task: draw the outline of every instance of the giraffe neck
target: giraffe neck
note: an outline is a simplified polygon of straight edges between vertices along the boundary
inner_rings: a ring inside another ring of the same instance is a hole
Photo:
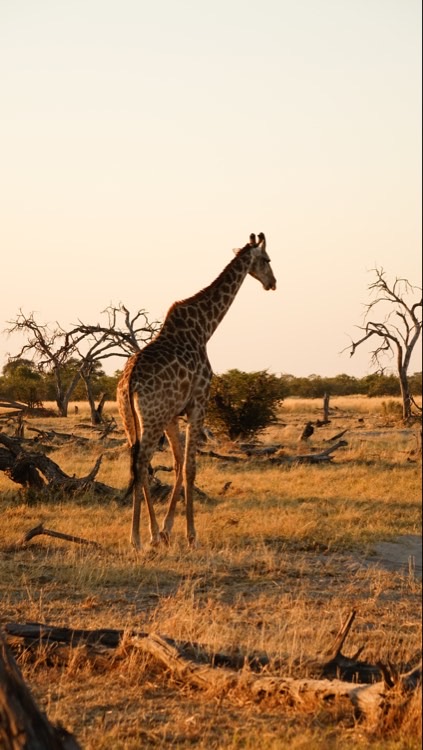
[[[205,344],[213,334],[225,315],[235,298],[249,270],[251,261],[251,247],[245,246],[210,285],[190,298],[174,303],[169,310],[160,335],[166,335],[177,336],[181,333],[184,337],[193,338],[196,342]]]

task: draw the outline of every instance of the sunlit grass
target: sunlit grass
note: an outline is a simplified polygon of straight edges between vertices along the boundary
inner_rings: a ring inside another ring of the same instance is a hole
[[[421,581],[411,567],[395,573],[365,562],[380,541],[421,533],[421,466],[413,430],[389,423],[379,399],[333,399],[334,417],[304,444],[298,438],[307,419],[317,420],[322,404],[287,400],[281,409],[281,423],[262,436],[265,443],[282,445],[277,455],[315,454],[327,447],[327,440],[345,428],[348,445],[337,450],[331,464],[283,464],[278,466],[254,457],[240,464],[199,455],[196,485],[205,495],[195,497],[198,549],[190,550],[186,544],[184,504],[179,503],[171,546],[148,550],[148,515],[143,508],[142,533],[145,551],[135,554],[129,543],[131,508],[120,499],[129,477],[129,458],[122,431],[112,433],[108,442],[99,440],[99,431],[90,427],[88,410],[79,405],[79,413],[64,419],[29,420],[36,428],[76,434],[91,439],[61,446],[48,455],[69,475],[85,476],[99,455],[104,456],[97,479],[117,489],[116,500],[86,494],[78,498],[63,497],[54,501],[32,495],[31,503],[3,473],[0,477],[2,523],[0,527],[0,622],[34,621],[74,627],[153,631],[185,641],[205,644],[210,651],[246,654],[259,651],[283,662],[285,674],[301,675],[305,662],[328,649],[347,613],[356,607],[356,623],[348,638],[348,655],[364,645],[363,658],[403,665],[415,657],[421,638]],[[23,656],[20,665],[38,701],[53,721],[59,721],[76,734],[84,749],[156,747],[241,748],[358,748],[414,750],[420,743],[418,704],[414,699],[401,722],[397,711],[372,733],[348,714],[344,718],[328,707],[307,714],[284,706],[226,701],[173,684],[144,657],[124,649],[112,662],[92,664],[77,649],[66,663],[56,668]],[[25,549],[13,547],[25,532],[39,524],[98,543],[100,547],[78,545],[45,536],[34,537]],[[170,452],[157,453],[153,463],[171,466]],[[212,444],[220,454],[232,454],[236,445]],[[157,517],[162,520],[166,505],[156,504]],[[170,484],[172,475],[161,471],[160,480]],[[107,413],[116,415],[115,405],[109,404]]]

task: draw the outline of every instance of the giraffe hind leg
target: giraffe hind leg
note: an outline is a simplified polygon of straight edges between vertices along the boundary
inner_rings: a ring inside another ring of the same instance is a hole
[[[141,504],[143,498],[146,503],[149,515],[150,535],[150,542],[152,546],[157,546],[160,541],[160,534],[151,496],[149,484],[149,465],[157,442],[149,436],[149,440],[145,439],[145,432],[139,444],[139,448],[137,452],[133,451],[132,456],[133,465],[132,469],[133,483],[133,506],[131,536],[131,543],[137,550],[141,550],[140,531]]]
[[[179,430],[178,420],[174,419],[167,427],[165,431],[173,453],[175,477],[174,484],[169,503],[168,508],[160,535],[165,544],[169,545],[170,541],[170,535],[173,528],[175,511],[177,502],[180,496],[183,478],[182,469],[183,471],[183,457],[181,445],[181,438]]]

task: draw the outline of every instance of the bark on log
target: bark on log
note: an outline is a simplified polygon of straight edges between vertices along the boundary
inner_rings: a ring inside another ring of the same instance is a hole
[[[283,703],[286,699],[300,709],[304,703],[346,699],[358,713],[373,721],[379,720],[381,713],[389,703],[391,689],[399,691],[405,700],[421,683],[422,664],[391,680],[386,679],[382,665],[372,665],[342,655],[341,650],[356,614],[354,610],[348,617],[324,658],[315,662],[303,662],[301,666],[308,672],[313,671],[318,675],[301,678],[287,677],[262,671],[264,665],[276,669],[277,665],[266,658],[261,659],[254,655],[234,658],[228,655],[206,653],[203,646],[183,643],[156,634],[134,633],[112,630],[75,630],[31,623],[24,625],[9,623],[4,627],[11,644],[16,645],[16,637],[24,638],[26,648],[32,645],[45,647],[54,643],[68,643],[72,646],[83,643],[93,647],[92,658],[98,656],[97,645],[115,649],[124,639],[126,648],[132,646],[151,656],[168,670],[174,679],[185,684],[228,696],[232,694],[259,701],[265,698],[273,698]]]
[[[280,455],[276,456],[272,455],[278,448],[278,447],[272,446],[268,449],[264,447],[260,449],[254,447],[243,451],[248,457],[248,459],[239,456],[219,454],[213,451],[196,450],[199,455],[211,457],[230,462],[245,463],[251,458],[258,458],[262,457],[276,465],[281,465],[289,463],[317,463],[330,462],[333,458],[333,453],[340,448],[348,445],[347,441],[339,440],[337,443],[318,453],[303,454],[295,455]],[[283,447],[279,445],[279,449]]]
[[[283,444],[265,445],[255,445],[241,444],[239,447],[242,452],[249,457],[267,457],[274,454],[279,450],[283,448]]]
[[[333,442],[340,439],[341,438],[345,435],[348,430],[349,429],[346,429],[342,431],[327,439],[325,442]]]
[[[20,441],[0,433],[0,442],[8,451],[0,450],[0,467],[11,479],[25,488],[32,488],[36,490],[47,490],[53,492],[62,492],[69,494],[91,490],[100,495],[117,498],[121,495],[120,491],[95,480],[101,464],[102,456],[99,456],[94,466],[87,476],[80,478],[68,476],[58,465],[43,453],[24,451]]]
[[[33,445],[33,441],[26,441],[8,436],[0,432],[0,442],[5,448],[0,448],[0,470],[5,472],[10,479],[25,488],[53,494],[62,493],[69,495],[79,494],[89,491],[104,498],[108,497],[125,503],[126,493],[95,480],[103,458],[99,456],[94,466],[88,475],[80,478],[68,476],[52,459],[40,452],[24,450],[23,444],[29,443]],[[161,501],[168,497],[171,491],[171,486],[162,484],[158,478],[152,477],[150,490],[154,501]],[[84,442],[90,440],[83,438]]]
[[[3,397],[0,397],[0,408],[12,408],[17,409],[19,414],[22,411],[28,410],[28,406],[24,403]],[[10,416],[9,414],[6,416]]]
[[[53,442],[57,444],[65,444],[71,442],[76,442],[80,444],[89,444],[89,438],[80,437],[75,435],[71,433],[66,433],[58,432],[54,430],[41,430],[34,427],[28,427],[28,432],[33,432],[37,434],[37,444],[42,440],[49,441]]]
[[[147,638],[149,634],[110,629],[90,630],[73,629],[36,623],[8,623],[4,626],[7,636],[23,639],[26,646],[56,643],[66,644],[74,646],[80,643],[101,645],[116,648],[125,636],[141,638]],[[358,680],[367,684],[383,679],[382,667],[357,660],[360,651],[351,658],[344,656],[340,650],[347,636],[355,616],[354,609],[342,627],[332,647],[318,659],[303,660],[297,666],[307,671],[308,675],[316,678],[327,677],[337,677],[351,681]],[[203,644],[182,642],[166,637],[160,636],[169,644],[175,647],[182,657],[213,666],[224,666],[238,671],[247,666],[251,671],[260,671],[265,667],[271,667],[278,670],[283,670],[288,662],[293,666],[292,657],[287,657],[285,661],[273,659],[262,653],[234,654],[216,653]]]
[[[44,408],[41,401],[39,405],[29,406],[26,404],[3,397],[0,397],[0,408],[10,409],[14,409],[15,411],[6,412],[0,416],[3,417],[10,417],[22,414],[34,416],[38,415],[45,417],[47,416],[52,417],[56,417],[58,413],[53,410]]]
[[[232,455],[227,455],[219,454],[212,450],[206,451],[201,449],[197,449],[197,453],[202,456],[211,457],[230,462],[245,462],[245,459],[241,457]]]
[[[269,457],[269,462],[279,465],[286,463],[322,463],[331,461],[333,458],[333,453],[340,448],[348,445],[347,441],[341,440],[319,453],[308,454],[293,456],[285,456]]]
[[[373,723],[378,721],[385,707],[389,689],[384,681],[368,684],[360,684],[333,679],[322,679],[281,677],[265,674],[256,674],[247,669],[236,672],[226,668],[216,668],[186,660],[176,648],[157,634],[153,634],[145,638],[133,638],[132,643],[145,653],[152,655],[171,672],[172,676],[185,684],[217,693],[221,696],[236,692],[260,702],[263,698],[271,698],[279,700],[283,703],[286,699],[300,709],[303,703],[336,701],[343,698],[348,699],[359,716],[364,716]],[[413,670],[413,683],[417,685],[421,680],[421,666]],[[409,675],[403,675],[402,680],[405,685]]]
[[[0,747],[4,750],[81,750],[75,738],[62,727],[53,726],[37,706],[0,632]]]

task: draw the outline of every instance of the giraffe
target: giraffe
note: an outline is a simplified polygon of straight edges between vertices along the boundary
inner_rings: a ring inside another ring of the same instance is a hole
[[[266,250],[265,234],[260,233],[257,241],[254,234],[250,235],[249,242],[241,249],[235,251],[235,257],[211,284],[193,296],[172,305],[157,336],[139,352],[128,359],[117,388],[117,402],[131,453],[131,481],[126,494],[133,494],[132,524],[130,540],[136,550],[141,550],[140,528],[141,502],[143,496],[148,508],[151,546],[156,546],[162,541],[168,546],[173,525],[176,505],[183,485],[185,495],[187,538],[190,546],[196,546],[196,535],[194,523],[193,490],[196,471],[196,447],[201,439],[212,373],[207,353],[207,343],[228,310],[248,273],[259,281],[265,290],[276,290],[276,282]],[[167,435],[173,454],[175,479],[162,529],[159,528],[150,494],[148,477],[150,462],[163,433]],[[183,455],[179,429],[180,416],[187,416],[185,450]]]

